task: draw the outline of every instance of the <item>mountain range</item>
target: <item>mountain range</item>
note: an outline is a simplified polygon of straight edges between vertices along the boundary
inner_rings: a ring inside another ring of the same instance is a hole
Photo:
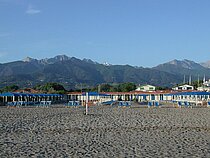
[[[73,57],[69,57],[65,55],[59,55],[53,58],[43,59],[39,60],[28,57],[21,61],[17,61],[6,63],[0,64],[0,87],[8,85],[15,84],[21,87],[32,87],[38,84],[43,84],[47,82],[57,82],[62,84],[67,89],[74,89],[81,85],[85,85],[92,86],[103,83],[112,83],[133,82],[137,84],[150,84],[158,86],[166,86],[171,87],[175,85],[183,82],[184,75],[187,77],[191,76],[193,80],[197,80],[199,75],[201,80],[204,75],[208,78],[210,78],[210,61],[201,63],[197,63],[193,61],[187,60],[174,60],[151,68],[135,67],[128,65],[111,65],[107,63],[101,64],[93,61],[89,59],[83,59],[83,60]]]

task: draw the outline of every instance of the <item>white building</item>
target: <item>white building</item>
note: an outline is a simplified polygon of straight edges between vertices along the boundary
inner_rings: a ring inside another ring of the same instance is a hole
[[[198,87],[197,90],[200,91],[205,91],[210,92],[210,87],[206,87],[202,86],[204,87]]]
[[[156,87],[151,85],[147,85],[149,84],[146,85],[138,86],[136,90],[137,91],[155,91],[156,89]]]
[[[205,77],[204,75],[203,84],[202,86],[197,88],[198,91],[206,91],[210,92],[210,78],[207,82],[205,79]]]
[[[203,85],[207,87],[210,87],[210,78],[209,81],[205,81],[204,79]]]
[[[184,84],[186,85],[183,85],[172,88],[174,90],[194,90],[194,87],[190,85]]]

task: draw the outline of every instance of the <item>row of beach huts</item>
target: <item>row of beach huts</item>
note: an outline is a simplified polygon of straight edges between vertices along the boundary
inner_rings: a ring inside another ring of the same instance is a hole
[[[148,107],[155,106],[159,106],[162,104],[171,104],[179,106],[179,107],[186,106],[188,107],[192,105],[197,106],[210,106],[210,92],[200,91],[152,91],[148,92],[142,91],[133,91],[131,92],[99,92],[101,93],[95,92],[71,92],[64,95],[58,94],[43,94],[21,93],[4,93],[0,94],[0,101],[1,105],[14,106],[49,106],[55,104],[70,106],[82,106],[86,105],[87,100],[89,105],[101,105],[101,104],[105,105],[116,104],[120,106],[131,106],[133,102],[139,103],[139,105],[144,104],[148,105]]]

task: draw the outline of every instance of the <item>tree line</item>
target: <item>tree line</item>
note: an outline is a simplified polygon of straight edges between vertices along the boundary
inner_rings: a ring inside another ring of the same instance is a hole
[[[89,87],[90,86],[85,86],[78,88],[77,86],[77,89],[73,89],[69,90],[70,92],[74,92],[72,91],[78,92],[82,91],[83,92],[89,91],[102,92],[127,92],[132,91],[136,89],[136,84],[134,83],[130,83],[130,82],[128,83],[110,84],[107,83],[101,84],[95,86]],[[56,83],[46,83],[42,85],[41,84],[34,86],[32,89],[39,91],[43,93],[52,93],[65,94],[68,90],[66,90],[62,84]],[[1,88],[0,91],[1,93],[6,92],[13,92],[18,90],[21,88],[17,85],[11,85]]]
[[[136,84],[131,82],[126,82],[128,83],[114,83],[108,84],[110,83],[105,83],[90,87],[84,84],[82,84],[84,85],[76,88],[77,89],[66,90],[62,84],[58,83],[46,83],[41,85],[41,84],[34,86],[33,89],[38,91],[42,93],[51,93],[64,94],[67,92],[88,92],[92,91],[97,92],[128,92],[133,91],[137,88]],[[18,90],[21,88],[17,85],[9,85],[11,86],[6,86],[0,89],[0,91],[1,93],[6,92],[13,92]],[[196,88],[202,85],[202,80],[198,81],[193,81],[191,85],[195,87]],[[156,87],[156,90],[166,90],[171,88],[165,87]],[[178,84],[177,86],[179,86]]]

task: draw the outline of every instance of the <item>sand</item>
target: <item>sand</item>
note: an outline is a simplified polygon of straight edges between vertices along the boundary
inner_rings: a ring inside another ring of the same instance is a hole
[[[210,108],[147,108],[139,108],[139,106],[128,108],[105,106],[96,106],[89,109],[89,115],[84,115],[85,108],[66,108],[62,107],[46,108],[12,108],[0,107],[0,157],[63,157],[210,157]]]

